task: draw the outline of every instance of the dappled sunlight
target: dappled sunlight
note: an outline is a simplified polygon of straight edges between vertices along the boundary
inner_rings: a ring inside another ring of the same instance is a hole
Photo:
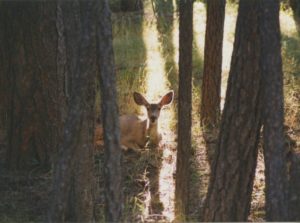
[[[176,167],[176,153],[175,132],[171,130],[170,126],[175,122],[175,115],[173,107],[168,107],[161,112],[161,116],[159,122],[159,127],[163,135],[163,139],[160,148],[163,151],[161,168],[159,172],[159,198],[163,205],[163,212],[161,213],[167,221],[174,221],[174,206],[175,184],[173,177]],[[167,78],[165,67],[165,58],[163,58],[156,23],[156,18],[153,14],[150,21],[144,21],[143,37],[146,49],[146,74],[145,87],[146,97],[151,101],[158,101],[169,89],[170,84]],[[221,98],[221,109],[223,110],[225,99],[228,76],[230,69],[232,55],[236,24],[238,7],[234,7],[231,5],[227,5],[224,26],[222,69]],[[198,60],[197,56],[204,59],[205,28],[206,30],[206,9],[204,4],[200,2],[194,2],[194,18],[193,22],[194,36],[194,58]],[[256,173],[256,178],[254,184],[254,189],[252,207],[252,212],[260,211],[262,202],[263,194],[262,188],[264,182],[263,167],[263,160],[260,156]],[[174,48],[174,53],[173,57],[175,65],[178,71],[179,49],[179,30],[178,15],[174,12],[173,19],[172,41]],[[297,31],[295,23],[292,17],[286,12],[281,12],[280,18],[282,30],[286,35],[295,35]],[[203,156],[206,156],[203,142],[199,142],[199,136],[195,142],[198,142],[195,146],[198,150],[197,159],[204,163]],[[205,172],[207,166],[201,163],[201,174],[205,174],[207,177],[201,180],[206,183],[202,186],[201,193],[205,195],[209,172]],[[192,121],[197,123],[197,128],[193,127],[193,135],[201,135],[201,129],[197,129],[199,125],[198,118]],[[151,5],[146,5],[147,15],[152,12],[148,7]]]
[[[156,19],[154,15],[150,16],[154,12],[147,8],[151,7],[149,2],[145,2],[145,10],[148,16],[152,21],[145,20],[143,26],[143,39],[145,44],[146,52],[146,71],[147,73],[145,83],[146,93],[146,97],[152,100],[156,100],[166,91],[167,87],[167,80],[165,76],[164,65],[164,60],[161,53],[158,38],[158,32],[156,28]]]
[[[170,84],[169,84],[165,70],[165,61],[162,55],[161,48],[161,44],[159,41],[159,34],[157,30],[157,23],[156,18],[153,14],[152,8],[150,2],[146,0],[145,5],[145,12],[151,21],[145,19],[143,26],[143,35],[146,51],[146,68],[145,91],[145,95],[148,100],[152,102],[158,102],[162,96],[168,92]],[[174,148],[176,148],[173,144],[175,138],[170,127],[174,121],[175,115],[172,106],[168,106],[162,110],[159,120],[159,128],[162,134],[162,144],[159,149],[163,150],[162,157],[162,163],[161,168],[159,171],[159,198],[163,205],[163,209],[162,214],[166,220],[170,221],[174,220],[174,203],[175,183],[173,178],[176,156]],[[171,144],[174,149],[170,148]]]
[[[257,164],[253,186],[252,196],[251,207],[251,213],[249,217],[249,218],[254,220],[256,221],[260,221],[264,219],[260,218],[262,219],[257,219],[257,217],[261,217],[262,214],[264,210],[265,198],[264,194],[265,182],[265,169],[264,158],[261,150],[260,152],[259,150]]]
[[[176,13],[175,13],[173,15],[173,21],[174,21],[172,33],[172,42],[175,50],[174,51],[174,55],[173,59],[175,63],[176,69],[177,70],[178,70],[179,52],[178,47],[179,49],[179,26],[178,17]],[[175,6],[176,4],[176,0],[173,0],[173,5]],[[174,12],[176,12],[176,7],[175,7],[174,11]]]
[[[295,21],[293,17],[292,15],[291,17],[292,12],[290,10],[284,11],[281,10],[280,13],[280,24],[281,32],[288,36],[298,35],[297,34],[297,30]]]
[[[232,52],[233,48],[234,36],[236,24],[237,14],[237,7],[233,9],[232,7],[227,6],[226,8],[224,25],[224,29],[223,48],[223,54],[222,69],[223,75],[226,74],[228,74],[230,67]]]
[[[235,29],[236,25],[237,13],[238,8],[236,7],[237,8],[228,7],[228,4],[226,7],[224,26],[223,48],[222,56],[222,70],[221,91],[221,96],[220,107],[222,111],[224,107],[226,93],[228,76],[230,70],[231,60],[233,48],[234,37]]]
[[[174,112],[176,104],[164,108],[159,119],[159,129],[162,134],[162,141],[158,149],[162,151],[160,159],[161,165],[158,171],[158,196],[163,208],[162,212],[156,214],[155,208],[151,207],[151,199],[154,199],[150,190],[144,191],[144,202],[143,219],[150,220],[158,216],[168,221],[174,221],[174,208],[175,182],[173,177],[176,167],[176,130],[175,132],[176,117]],[[143,30],[142,35],[145,46],[145,79],[143,84],[145,96],[149,102],[158,102],[162,96],[169,91],[171,85],[168,79],[168,72],[166,69],[166,59],[163,55],[163,48],[159,33],[157,29],[157,18],[154,14],[150,1],[146,1],[144,6],[145,16],[143,23]],[[223,109],[225,98],[228,77],[233,49],[234,35],[236,25],[237,13],[238,8],[231,5],[227,5],[225,19],[223,45],[222,80],[221,91],[221,109]],[[194,2],[194,55],[196,60],[204,58],[205,28],[206,30],[206,9],[204,4],[200,2]],[[174,49],[173,59],[175,68],[178,70],[179,51],[179,31],[178,14],[174,13],[173,18],[172,36],[171,39]],[[296,27],[292,18],[286,14],[281,14],[281,22],[284,32],[293,35],[296,31]],[[194,128],[193,134],[198,136],[202,134],[200,129]],[[258,175],[255,185],[261,182],[261,171]],[[256,201],[260,203],[261,194],[257,194]],[[204,152],[204,148],[202,148],[201,156],[205,156]],[[203,142],[196,141],[201,145],[203,147]],[[198,123],[198,118],[192,121]],[[202,163],[201,172],[204,167]],[[252,208],[256,209],[254,203]],[[172,0],[174,5],[176,0]],[[206,190],[202,188],[202,193]],[[143,114],[146,115],[145,109]]]
[[[193,18],[194,42],[196,46],[198,55],[200,55],[203,59],[204,57],[204,41],[205,37],[206,19],[206,8],[204,3],[200,2],[196,2],[195,1],[193,10],[194,16]]]
[[[144,207],[142,213],[142,219],[144,220],[148,218],[150,213],[149,212],[151,203],[151,199],[150,184],[149,180],[147,176],[148,172],[145,170],[142,176],[142,179],[145,183],[145,188],[146,188],[144,192],[143,191],[144,201],[143,199]]]

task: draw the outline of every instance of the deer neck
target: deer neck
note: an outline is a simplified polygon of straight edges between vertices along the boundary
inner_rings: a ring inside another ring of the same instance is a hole
[[[157,121],[154,123],[152,123],[148,118],[147,125],[147,136],[149,136],[151,140],[151,138],[153,138],[157,137],[158,131],[158,121]]]

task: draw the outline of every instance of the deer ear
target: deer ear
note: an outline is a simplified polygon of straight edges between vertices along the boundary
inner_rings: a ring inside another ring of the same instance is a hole
[[[146,99],[139,93],[138,92],[134,92],[133,94],[134,100],[137,105],[146,105],[144,106],[148,105],[148,103]]]
[[[162,106],[170,104],[173,100],[174,95],[174,91],[173,90],[167,93],[167,94],[163,96],[159,104]]]

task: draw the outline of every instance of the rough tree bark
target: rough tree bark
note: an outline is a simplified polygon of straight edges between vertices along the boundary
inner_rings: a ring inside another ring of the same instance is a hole
[[[258,25],[259,0],[240,0],[232,59],[225,104],[221,122],[221,127],[215,156],[212,165],[211,175],[208,192],[204,207],[203,218],[204,221],[246,221],[249,213],[252,189],[254,178],[257,159],[259,134],[261,126],[261,107],[260,92],[261,76],[259,64],[260,52],[260,43]]]
[[[283,221],[288,220],[287,184],[287,176],[285,150],[284,127],[283,76],[282,67],[280,34],[279,13],[280,4],[279,0],[266,0],[261,2],[261,11],[260,28],[262,49],[261,52],[261,65],[263,81],[263,137],[264,157],[265,161],[266,189],[266,219],[269,221]]]
[[[201,125],[208,128],[216,126],[219,120],[220,112],[220,98],[221,84],[222,62],[223,35],[224,29],[225,8],[226,0],[211,0],[207,2],[207,13],[206,28],[205,39],[204,62],[204,67],[202,84],[201,107]]]
[[[193,0],[181,0],[179,4],[179,75],[178,110],[178,141],[177,154],[176,175],[175,198],[175,209],[176,221],[186,221],[186,216],[188,212],[188,196],[189,168],[190,162],[189,164],[191,149],[191,112],[192,108],[191,106],[192,94],[191,90],[192,88],[192,52],[193,30]]]
[[[60,112],[56,99],[60,90],[56,74],[56,56],[55,45],[57,41],[57,36],[55,26],[55,2],[25,1],[27,2],[15,1],[2,1],[0,8],[2,37],[1,44],[1,72],[2,78],[1,85],[4,113],[7,119],[6,128],[7,149],[6,156],[6,164],[9,169],[22,169],[30,168],[37,160],[42,167],[50,167],[50,159],[59,141],[59,133],[58,129],[61,129]]]
[[[289,162],[290,162],[289,184],[288,186],[289,188],[289,207],[288,205],[289,211],[289,221],[299,222],[300,220],[300,190],[299,192],[300,184],[300,154],[292,151],[289,158],[290,158]]]
[[[99,80],[101,87],[102,116],[104,131],[104,145],[105,149],[104,160],[105,192],[106,203],[105,212],[105,220],[109,222],[118,222],[121,220],[122,212],[122,206],[123,202],[122,197],[122,187],[121,183],[122,179],[121,170],[121,150],[120,141],[119,118],[117,101],[116,82],[114,63],[114,56],[112,42],[112,31],[111,16],[107,0],[98,2],[100,17],[98,21],[98,52],[100,72]]]
[[[52,200],[49,212],[48,221],[53,222],[75,221],[82,222],[89,222],[93,220],[93,199],[92,195],[93,177],[93,158],[94,104],[95,76],[97,71],[96,60],[96,49],[95,21],[96,17],[95,4],[96,1],[92,0],[81,1],[79,0],[70,2],[61,0],[57,4],[57,30],[59,38],[58,45],[58,57],[62,60],[57,62],[59,63],[58,76],[65,76],[68,83],[66,90],[67,96],[67,115],[63,132],[63,140],[59,147],[59,152],[54,170],[53,183],[53,191]]]

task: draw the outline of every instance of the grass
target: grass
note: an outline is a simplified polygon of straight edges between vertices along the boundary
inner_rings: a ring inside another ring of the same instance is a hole
[[[131,106],[133,112],[138,112],[138,110],[132,101],[130,91],[137,89],[143,92],[147,92],[147,85],[143,83],[149,72],[149,64],[147,64],[147,54],[149,50],[158,50],[161,56],[162,62],[158,63],[161,68],[154,68],[159,72],[163,72],[168,78],[171,87],[176,90],[178,86],[178,15],[175,10],[172,23],[162,16],[170,16],[170,14],[162,14],[158,12],[158,19],[163,21],[163,24],[157,25],[153,22],[154,18],[147,13],[139,18],[145,20],[144,22],[138,21],[133,22],[128,20],[122,23],[118,22],[114,24],[114,30],[127,30],[119,33],[114,40],[116,56],[116,63],[117,67],[121,67],[126,63],[126,69],[122,70],[118,70],[118,90],[120,99],[120,110],[127,112]],[[299,104],[299,93],[300,79],[299,75],[300,47],[300,38],[293,24],[293,18],[289,11],[284,10],[281,14],[282,38],[282,45],[283,67],[285,77],[284,88],[285,96],[286,124],[295,128],[299,128]],[[203,64],[204,41],[205,31],[205,8],[204,4],[196,1],[194,9],[194,33],[193,56],[193,147],[195,152],[193,161],[194,171],[192,174],[192,184],[199,184],[199,176],[206,176],[208,179],[208,174],[202,167],[206,165],[203,160],[204,153],[198,152],[204,149],[201,139],[201,133],[199,119],[199,112],[201,93],[201,84]],[[224,34],[223,61],[222,96],[224,102],[227,78],[229,72],[237,12],[237,6],[234,4],[228,4],[226,8],[226,14]],[[141,29],[141,24],[147,29],[156,28],[158,33],[157,45],[161,44],[160,48],[155,49],[147,47],[147,40],[143,35],[143,29]],[[264,205],[260,195],[256,198],[253,210],[257,215],[257,219],[261,219],[262,215],[260,205]],[[261,179],[259,174],[257,186],[254,192],[256,197],[263,192],[264,185],[261,185]],[[205,190],[203,187],[207,187],[207,180],[203,180],[202,189],[198,188],[202,193],[201,197],[205,196]],[[192,219],[196,220],[197,212],[191,211]],[[173,121],[171,130],[175,132],[176,126],[176,121]],[[134,42],[132,49],[128,50],[128,47],[132,46],[132,42]],[[263,175],[263,171],[259,170],[261,175]],[[139,55],[137,60],[135,55]],[[255,219],[255,215],[250,217]],[[165,26],[166,22],[169,26]],[[130,25],[135,27],[128,27]]]
[[[290,10],[286,10],[281,13],[281,27],[283,27],[282,32],[282,57],[283,63],[284,81],[285,115],[285,119],[286,131],[290,139],[296,142],[290,149],[296,152],[300,152],[300,91],[300,35],[297,31],[296,25]]]
[[[283,56],[283,62],[284,66],[283,67],[285,76],[284,77],[284,81],[285,89],[284,87],[285,101],[286,125],[299,130],[300,124],[300,93],[299,95],[300,89],[300,72],[299,74],[300,66],[300,52],[299,54],[300,45],[299,38],[286,36],[283,36],[282,42],[283,42],[282,52]]]

